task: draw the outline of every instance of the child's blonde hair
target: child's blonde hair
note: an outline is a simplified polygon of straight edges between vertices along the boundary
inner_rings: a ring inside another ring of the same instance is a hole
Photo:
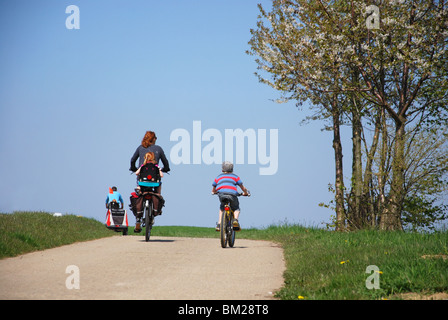
[[[145,154],[144,160],[144,164],[151,163],[149,162],[154,163],[155,163],[155,157],[153,152],[149,152]]]

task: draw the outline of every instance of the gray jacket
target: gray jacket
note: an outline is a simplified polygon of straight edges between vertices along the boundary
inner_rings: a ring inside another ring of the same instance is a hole
[[[160,159],[162,161],[163,165],[162,171],[165,172],[169,172],[170,170],[168,161],[163,150],[160,146],[156,145],[152,145],[147,148],[144,148],[141,144],[136,150],[130,161],[131,164],[130,171],[136,172],[138,168],[135,165],[136,160],[139,159],[139,167],[143,164],[144,160],[144,157],[147,152],[153,152],[154,154],[156,163],[158,164]]]

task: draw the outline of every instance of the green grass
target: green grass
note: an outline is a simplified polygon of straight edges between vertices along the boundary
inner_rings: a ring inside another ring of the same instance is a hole
[[[346,233],[333,232],[315,228],[308,228],[297,225],[284,224],[260,229],[245,229],[237,233],[237,240],[243,238],[275,241],[283,247],[287,269],[284,274],[285,284],[277,293],[277,297],[284,300],[316,300],[348,299],[352,300],[365,299],[395,299],[398,294],[411,292],[425,294],[448,292],[448,235],[448,231],[426,234],[416,233],[365,231]],[[15,256],[19,254],[118,234],[105,228],[104,224],[93,219],[82,218],[71,215],[54,217],[47,213],[37,212],[17,212],[13,214],[0,214],[0,258]],[[219,233],[212,228],[173,226],[154,226],[152,236],[219,238]],[[370,265],[378,266],[379,289],[367,289],[366,280],[374,273],[366,273],[366,268]],[[133,235],[133,227],[129,227],[129,234]]]
[[[105,228],[103,224],[94,219],[79,217],[72,215],[64,215],[60,217],[53,217],[51,214],[43,212],[16,212],[12,214],[0,214],[0,258],[11,257],[25,253],[69,244],[80,241],[85,241],[113,235],[116,233]]]
[[[284,275],[286,285],[278,292],[277,297],[285,300],[306,299],[387,299],[394,298],[397,294],[411,292],[426,294],[438,292],[448,292],[448,260],[441,257],[421,258],[425,255],[433,256],[438,254],[448,259],[448,231],[429,234],[394,232],[364,231],[348,233],[340,233],[296,226],[278,226],[268,228],[266,237],[283,245],[287,269]],[[370,264],[378,267],[379,289],[367,289],[366,281],[373,272],[366,273],[366,269]]]
[[[188,226],[158,226],[154,225],[151,232],[151,236],[181,237],[211,238],[219,239],[220,233],[215,231],[215,228],[200,227]],[[237,233],[237,238],[246,238],[261,239],[256,236],[262,237],[262,231],[257,229],[242,229],[242,231]],[[133,227],[129,227],[129,235],[144,235],[145,230],[144,227],[140,233],[134,233]]]
[[[197,227],[189,226],[156,226],[156,225],[152,227],[151,236],[179,237],[184,237],[207,238],[215,238],[219,237],[219,233],[216,232],[214,228]],[[133,233],[133,227],[129,227],[129,235],[135,235],[144,236],[145,232],[145,228],[144,227],[140,233]]]

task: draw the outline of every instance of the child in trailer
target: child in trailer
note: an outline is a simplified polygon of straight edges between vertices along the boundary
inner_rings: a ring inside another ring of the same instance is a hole
[[[109,188],[109,193],[106,198],[106,208],[109,208],[109,205],[113,206],[113,208],[119,209],[117,208],[123,209],[124,203],[121,194],[117,191],[117,187],[113,186],[112,188]]]

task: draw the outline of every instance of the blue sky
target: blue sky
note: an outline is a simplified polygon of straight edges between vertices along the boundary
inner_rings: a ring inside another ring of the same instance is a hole
[[[260,163],[248,164],[246,151],[244,163],[235,165],[235,171],[253,195],[249,198],[240,198],[241,210],[240,222],[243,227],[264,227],[274,223],[285,222],[322,226],[321,222],[329,222],[332,211],[317,206],[321,202],[327,202],[332,198],[326,187],[334,181],[334,158],[331,133],[321,131],[322,122],[299,125],[308,112],[298,110],[293,103],[277,104],[271,100],[279,98],[279,93],[257,81],[255,59],[244,52],[249,49],[250,28],[255,28],[258,13],[257,2],[270,9],[270,1],[253,0],[87,1],[64,0],[40,1],[9,0],[0,3],[0,213],[18,210],[38,210],[82,215],[104,221],[105,213],[104,203],[109,187],[115,185],[124,197],[126,208],[135,184],[135,176],[129,175],[129,161],[147,129],[155,131],[158,137],[157,144],[163,148],[170,162],[170,151],[178,142],[169,139],[175,129],[185,129],[192,137],[194,121],[200,121],[201,133],[212,128],[224,138],[226,129],[259,130],[278,130],[278,171],[272,175],[259,175]],[[202,160],[200,164],[171,164],[171,174],[164,177],[163,192],[166,202],[164,214],[156,220],[157,225],[181,225],[214,226],[217,219],[218,199],[210,194],[212,181],[221,172],[220,164],[204,164]],[[68,5],[77,5],[80,11],[80,29],[67,29],[65,23],[69,15],[65,11]],[[346,148],[344,161],[349,161],[350,155]],[[209,142],[201,142],[201,151]]]

